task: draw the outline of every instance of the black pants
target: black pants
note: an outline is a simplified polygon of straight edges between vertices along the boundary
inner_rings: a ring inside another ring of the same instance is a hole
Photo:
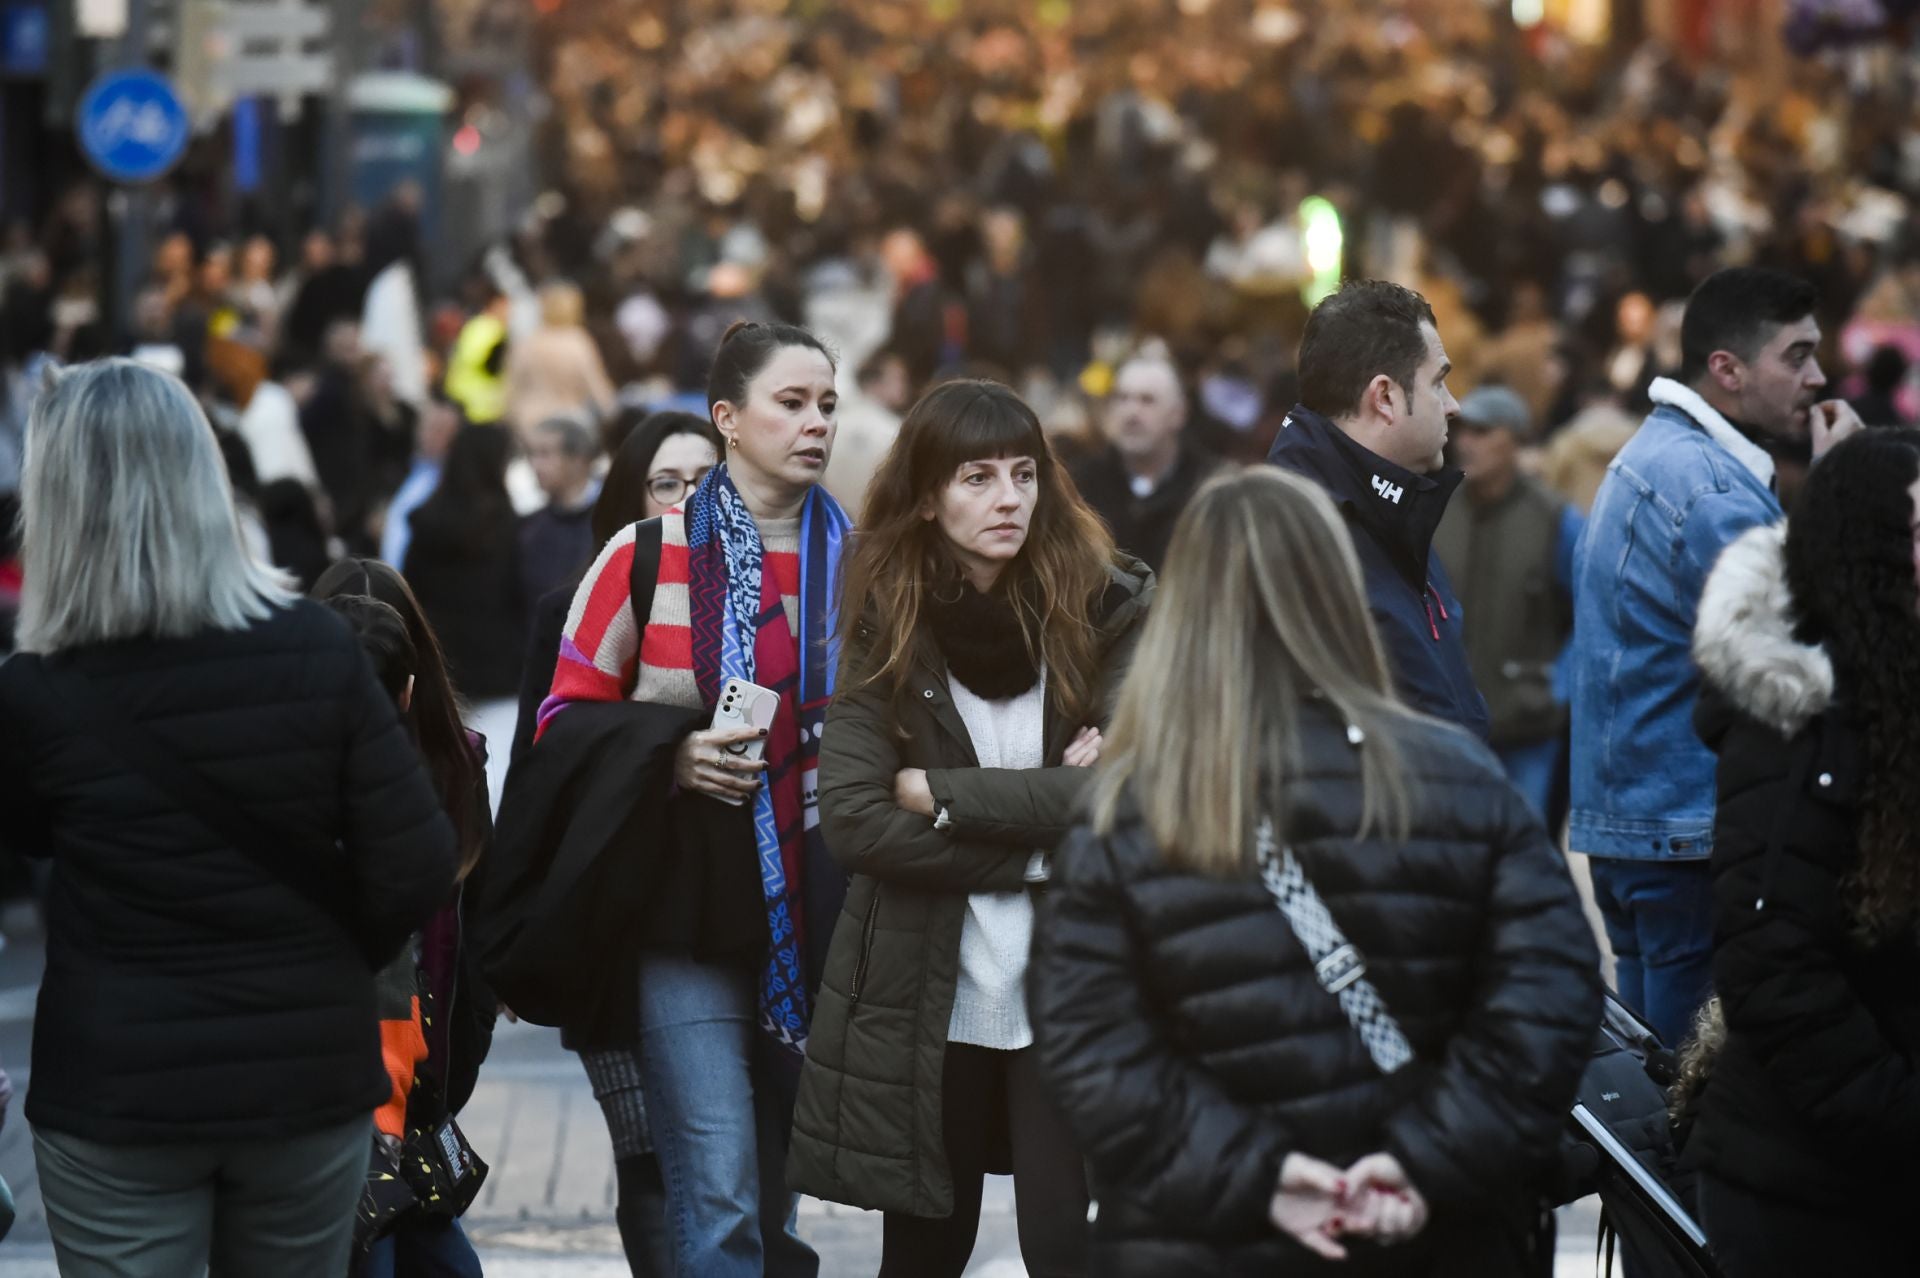
[[[1849,1212],[1760,1195],[1704,1174],[1698,1187],[1701,1221],[1716,1257],[1727,1278],[1816,1278],[1820,1275],[1850,1278],[1896,1278],[1914,1273],[1917,1265],[1910,1204],[1892,1204],[1866,1212]]]
[[[880,1278],[961,1278],[971,1256],[978,1229],[984,1180],[995,1147],[1010,1148],[1021,1254],[1031,1278],[1085,1278],[1088,1260],[1088,1195],[1084,1165],[1065,1124],[1044,1091],[1034,1049],[1009,1052],[951,1043],[946,1050],[942,1095],[943,1137],[954,1189],[954,1212],[945,1219],[930,1219],[889,1212],[884,1216],[884,1244]]]

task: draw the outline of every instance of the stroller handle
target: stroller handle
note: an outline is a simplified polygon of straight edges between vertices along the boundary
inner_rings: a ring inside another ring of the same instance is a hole
[[[1668,1189],[1642,1165],[1637,1157],[1583,1104],[1576,1103],[1572,1110],[1573,1117],[1596,1142],[1601,1145],[1672,1222],[1698,1247],[1704,1248],[1708,1245],[1705,1233]]]

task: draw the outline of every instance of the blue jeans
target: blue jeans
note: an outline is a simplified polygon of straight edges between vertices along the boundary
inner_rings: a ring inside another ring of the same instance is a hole
[[[457,1221],[438,1221],[414,1214],[403,1220],[391,1234],[373,1245],[358,1272],[359,1278],[482,1278],[481,1262]]]
[[[1667,1046],[1677,1049],[1692,1036],[1693,1017],[1712,992],[1711,872],[1709,860],[1651,861],[1591,857],[1593,887],[1617,965],[1616,981],[1620,998],[1653,1027]]]
[[[816,1278],[819,1257],[797,1237],[797,1196],[788,1190],[784,1168],[794,1100],[791,1086],[783,1086],[771,1043],[757,1026],[756,972],[701,963],[683,955],[649,952],[641,957],[640,980],[641,1069],[654,1142],[666,1188],[669,1223],[679,1274],[695,1278]]]
[[[1513,785],[1543,821],[1547,820],[1556,770],[1563,756],[1563,742],[1556,736],[1545,741],[1498,750],[1497,754]]]

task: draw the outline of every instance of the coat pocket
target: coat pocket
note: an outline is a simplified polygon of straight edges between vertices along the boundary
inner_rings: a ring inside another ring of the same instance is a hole
[[[881,890],[880,884],[876,881],[864,916],[860,950],[850,987],[850,1006],[857,1006],[860,1000],[874,943]]]

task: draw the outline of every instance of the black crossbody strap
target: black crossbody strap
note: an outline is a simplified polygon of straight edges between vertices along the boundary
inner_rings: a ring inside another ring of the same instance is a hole
[[[132,770],[148,779],[184,811],[271,876],[289,886],[336,921],[351,936],[359,934],[356,921],[330,881],[322,880],[289,842],[286,831],[271,831],[254,821],[239,800],[222,792],[162,745],[142,725],[114,710],[84,672],[68,667],[59,671],[43,664],[42,669],[54,677],[66,699],[61,709]]]

